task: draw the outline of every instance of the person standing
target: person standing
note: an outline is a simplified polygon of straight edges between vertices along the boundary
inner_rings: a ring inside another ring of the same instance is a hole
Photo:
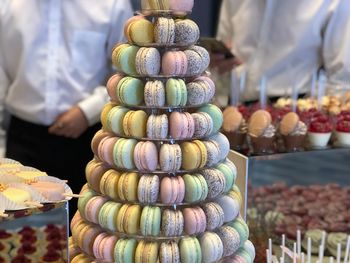
[[[15,0],[0,0],[0,103],[10,115],[10,119],[6,138],[6,156],[46,172],[50,175],[66,180],[75,193],[79,192],[86,179],[84,175],[85,166],[93,157],[90,147],[91,138],[100,127],[99,116],[104,104],[109,100],[104,86],[108,77],[112,72],[110,57],[113,46],[118,42],[123,41],[123,26],[125,21],[134,14],[129,0],[106,0],[102,1],[88,0]],[[71,211],[77,210],[75,204]]]

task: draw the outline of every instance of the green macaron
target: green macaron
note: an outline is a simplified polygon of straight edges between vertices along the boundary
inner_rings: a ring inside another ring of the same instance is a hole
[[[124,78],[120,80],[117,86],[117,90],[116,94],[119,101],[124,104],[134,106],[140,105],[143,102],[144,86],[143,82],[139,79],[131,77],[124,77]]]
[[[205,179],[201,174],[197,174],[193,175],[185,174],[183,178],[185,183],[185,201],[189,203],[197,202],[205,200],[208,194],[208,187],[207,183]]]
[[[176,79],[170,78],[166,83],[166,96],[167,104],[170,106],[185,106],[187,102],[187,91],[185,82],[181,79]]]
[[[200,263],[202,259],[202,253],[201,249],[200,244],[197,238],[193,237],[185,237],[180,240],[180,245],[179,243],[180,248],[180,252],[181,262],[184,263]]]
[[[124,135],[123,126],[123,120],[126,114],[126,113],[130,110],[126,108],[121,106],[115,106],[108,112],[107,119],[107,128],[117,135]]]
[[[139,49],[139,47],[135,46],[130,46],[123,48],[120,52],[120,64],[121,70],[125,73],[129,75],[137,75],[135,61],[136,63],[136,55]]]
[[[138,142],[134,139],[128,139],[120,138],[115,144],[113,150],[113,155],[114,163],[117,167],[121,168],[130,169],[134,169],[135,167],[133,156],[134,154],[134,149],[137,143]]]
[[[142,235],[147,236],[158,236],[160,232],[161,220],[161,211],[159,207],[157,207],[145,206],[142,211],[140,223],[140,228]]]
[[[202,107],[197,111],[200,112],[205,112],[208,114],[209,114],[213,121],[213,133],[215,133],[219,131],[223,123],[223,115],[221,110],[216,106],[212,104],[209,104]]]
[[[119,239],[116,244],[114,250],[114,258],[115,262],[124,263],[126,263],[133,262],[137,244],[137,241],[134,239]]]

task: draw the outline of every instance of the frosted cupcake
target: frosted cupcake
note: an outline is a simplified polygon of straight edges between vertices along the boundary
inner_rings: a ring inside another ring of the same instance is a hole
[[[275,152],[275,135],[276,131],[275,127],[271,124],[272,120],[270,113],[264,110],[259,110],[254,112],[250,118],[248,126],[248,132],[251,142],[254,154],[267,154]]]
[[[223,122],[222,131],[226,136],[228,139],[230,143],[230,148],[237,151],[242,150],[244,145],[247,132],[247,125],[245,120],[242,115],[236,107],[230,106],[223,111]]]
[[[281,121],[279,129],[283,139],[286,151],[288,152],[301,151],[304,149],[304,144],[307,132],[307,128],[304,122],[300,121],[299,117],[296,113],[292,112],[290,112],[284,116]]]

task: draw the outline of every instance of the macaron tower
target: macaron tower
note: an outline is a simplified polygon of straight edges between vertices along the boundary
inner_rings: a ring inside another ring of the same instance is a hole
[[[243,250],[249,236],[249,229],[240,216],[242,197],[236,184],[237,168],[227,157],[229,150],[229,141],[220,131],[223,121],[223,115],[220,109],[210,103],[215,93],[215,85],[205,72],[209,64],[209,53],[203,48],[196,45],[199,37],[199,29],[196,23],[186,17],[193,7],[193,0],[155,0],[142,2],[141,14],[127,20],[124,32],[129,43],[117,44],[113,51],[112,60],[118,72],[107,82],[107,89],[111,100],[101,112],[102,130],[96,133],[90,144],[95,158],[86,165],[87,185],[83,187],[78,204],[78,210],[71,223],[72,237],[72,247],[71,262],[120,262],[175,263],[216,262],[226,258],[230,259]],[[243,262],[254,262],[254,256],[250,256]]]

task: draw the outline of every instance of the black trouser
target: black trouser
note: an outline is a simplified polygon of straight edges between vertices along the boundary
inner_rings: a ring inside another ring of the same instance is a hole
[[[72,139],[54,135],[48,133],[48,126],[44,126],[30,123],[22,120],[16,117],[12,116],[7,134],[6,157],[14,159],[20,162],[24,165],[31,166],[46,172],[48,175],[60,178],[68,181],[68,185],[72,188],[73,192],[78,194],[82,186],[86,183],[85,172],[85,165],[94,157],[90,147],[91,139],[98,129],[102,126],[99,123],[91,127],[77,139]],[[77,209],[77,199],[73,199],[69,202],[71,219]]]

